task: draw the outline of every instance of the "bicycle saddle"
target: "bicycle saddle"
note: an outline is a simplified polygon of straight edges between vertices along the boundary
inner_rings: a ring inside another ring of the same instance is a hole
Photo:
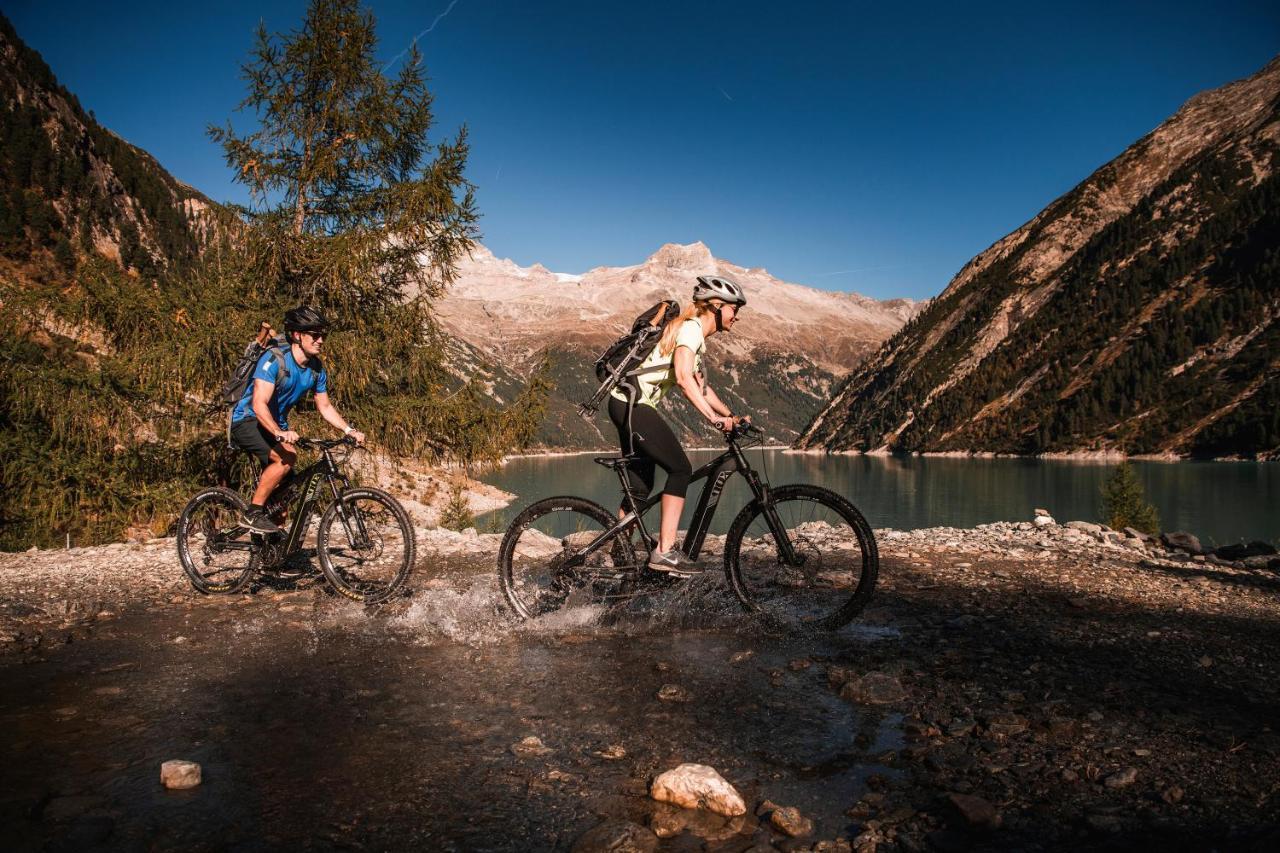
[[[642,457],[638,455],[630,455],[632,456],[610,457],[594,457],[594,462],[608,468],[613,469],[625,468],[629,466],[634,462],[639,462]]]

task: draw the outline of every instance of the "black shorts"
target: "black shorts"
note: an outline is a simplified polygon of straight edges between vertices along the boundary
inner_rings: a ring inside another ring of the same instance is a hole
[[[256,418],[248,418],[231,424],[230,436],[231,444],[255,457],[264,469],[270,462],[270,452],[277,444],[273,435],[260,425]]]

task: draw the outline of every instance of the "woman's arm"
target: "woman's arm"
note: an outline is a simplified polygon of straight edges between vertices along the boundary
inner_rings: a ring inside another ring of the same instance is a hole
[[[694,372],[694,353],[687,347],[679,346],[675,350],[673,360],[677,383],[686,397],[698,412],[720,429],[733,429],[732,420],[722,402],[711,393],[710,398],[706,392],[710,391]],[[713,397],[723,413],[710,404]],[[725,420],[730,421],[726,427]]]

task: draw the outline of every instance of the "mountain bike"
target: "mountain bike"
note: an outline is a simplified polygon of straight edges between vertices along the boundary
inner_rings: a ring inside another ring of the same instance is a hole
[[[381,603],[396,593],[405,582],[415,562],[414,529],[406,512],[394,497],[374,487],[353,487],[338,466],[357,448],[354,438],[331,440],[300,439],[296,446],[320,450],[320,459],[300,472],[291,472],[273,494],[266,511],[276,519],[286,510],[293,518],[286,530],[268,535],[252,532],[239,522],[248,503],[240,493],[224,487],[208,487],[191,498],[180,514],[177,526],[177,544],[180,561],[193,586],[202,593],[232,593],[244,590],[259,569],[278,569],[302,549],[311,519],[325,500],[328,504],[321,514],[313,545],[324,576],[337,592],[351,599],[367,603]],[[340,457],[333,451],[342,446],[350,451]]]
[[[774,486],[748,462],[745,449],[763,444],[763,432],[746,422],[726,435],[726,451],[693,472],[692,482],[706,479],[680,549],[695,562],[701,552],[726,483],[736,472],[744,478],[754,498],[736,515],[724,539],[723,565],[728,585],[744,608],[787,630],[835,630],[852,620],[870,600],[878,574],[878,548],[869,525],[851,501],[828,489],[808,484]],[[591,500],[572,496],[548,497],[527,507],[509,524],[498,554],[498,577],[506,603],[520,618],[529,619],[553,612],[577,599],[583,603],[620,601],[635,596],[654,572],[647,568],[648,555],[658,544],[643,520],[646,512],[661,501],[660,493],[639,501],[629,488],[627,469],[639,456],[595,457],[594,461],[617,474],[627,512],[620,517]]]

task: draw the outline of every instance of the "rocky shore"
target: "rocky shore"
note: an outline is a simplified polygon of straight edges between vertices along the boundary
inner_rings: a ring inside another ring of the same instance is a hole
[[[842,640],[773,648],[771,639],[736,630],[735,651],[716,666],[735,667],[759,701],[835,702],[860,722],[851,743],[833,745],[841,760],[860,767],[857,785],[822,795],[845,797],[838,821],[805,812],[757,765],[743,764],[732,737],[649,755],[635,746],[601,746],[572,764],[546,731],[532,727],[552,745],[516,759],[531,797],[572,789],[587,807],[564,818],[563,832],[531,847],[594,849],[824,850],[1131,849],[1138,844],[1169,849],[1274,849],[1280,835],[1280,567],[1262,544],[1220,556],[1178,536],[1159,541],[1079,522],[1061,525],[1038,513],[1035,521],[909,531],[880,530],[882,573],[873,603]],[[148,620],[206,612],[216,636],[255,618],[303,640],[325,626],[375,617],[326,595],[314,582],[224,599],[194,596],[176,563],[171,539],[103,547],[0,555],[0,672],[51,665],[102,635],[147,631]],[[385,631],[440,627],[470,605],[487,619],[487,632],[508,630],[488,576],[498,535],[422,529],[414,595],[383,614]],[[648,787],[680,760],[711,764],[744,794],[746,813],[732,817],[656,802]],[[660,662],[649,676],[662,682],[647,694],[665,714],[694,714],[702,692],[679,667]],[[608,643],[576,623],[538,638],[537,643]],[[781,739],[798,722],[787,716],[773,722]],[[59,837],[29,805],[45,839]],[[800,768],[787,791],[804,791],[805,770]],[[630,782],[609,775],[625,764]],[[707,596],[724,595],[708,577]],[[16,795],[3,790],[0,806]]]

